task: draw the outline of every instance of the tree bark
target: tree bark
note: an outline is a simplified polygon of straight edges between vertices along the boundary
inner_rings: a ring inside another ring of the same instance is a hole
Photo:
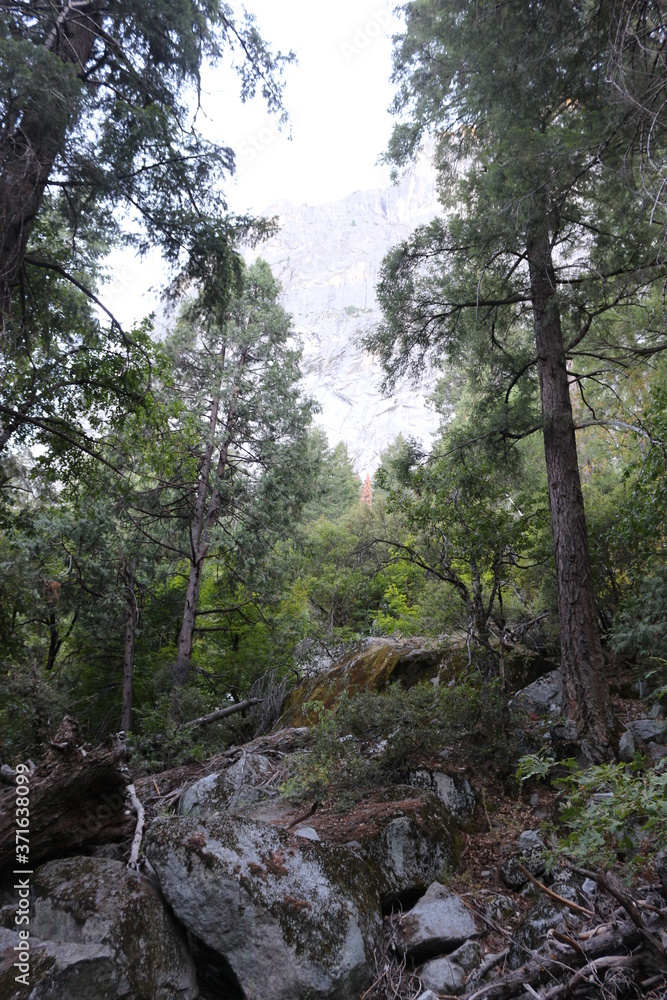
[[[84,844],[98,844],[116,841],[131,832],[134,823],[126,814],[126,786],[130,779],[124,765],[126,753],[124,743],[114,736],[108,738],[103,744],[87,751],[82,746],[83,740],[73,719],[66,717],[48,750],[29,777],[29,862],[24,867],[31,869],[38,863]],[[19,867],[17,861],[16,791],[14,787],[0,789],[0,871]]]
[[[556,278],[547,226],[545,219],[533,227],[527,246],[543,420],[544,444],[554,544],[560,628],[563,714],[576,724],[578,736],[607,757],[613,720],[598,628],[584,504],[577,457],[577,450],[559,306],[556,295]]]
[[[173,683],[175,695],[172,705],[172,717],[180,723],[177,692],[186,684],[191,664],[198,602],[204,563],[209,550],[211,532],[218,519],[220,507],[220,483],[229,463],[229,451],[233,436],[238,392],[238,383],[232,389],[225,421],[223,437],[215,472],[212,468],[214,444],[221,398],[218,394],[214,399],[209,420],[209,440],[204,451],[198,485],[197,499],[191,526],[191,547],[190,566],[183,619],[179,637],[177,658],[173,673]],[[247,347],[240,354],[239,369],[243,369],[247,360]],[[226,349],[222,348],[222,361],[224,366]]]
[[[63,149],[70,118],[67,113],[55,119],[33,109],[26,110],[3,141],[0,187],[0,299],[3,313],[8,311],[10,291],[18,282],[31,230],[42,201],[46,185],[58,155]],[[83,69],[90,60],[99,24],[95,0],[70,0],[64,6],[43,45],[65,62]]]
[[[125,615],[126,620],[124,650],[122,693],[122,704],[120,728],[125,732],[132,732],[132,722],[133,676],[135,657],[135,637],[137,618],[137,606],[135,590],[136,572],[136,557],[123,564],[123,577],[126,594]]]

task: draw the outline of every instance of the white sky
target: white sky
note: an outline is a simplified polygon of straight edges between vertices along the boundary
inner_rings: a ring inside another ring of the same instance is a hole
[[[401,25],[391,12],[394,0],[346,0],[317,4],[303,0],[246,0],[247,10],[256,15],[258,28],[272,50],[295,51],[299,62],[286,70],[284,100],[291,121],[280,132],[277,117],[268,114],[261,96],[243,105],[239,99],[240,80],[227,63],[206,72],[203,82],[203,115],[197,124],[207,136],[235,150],[237,169],[224,188],[231,211],[259,214],[281,198],[300,203],[316,204],[341,198],[357,190],[386,186],[389,182],[389,168],[376,166],[377,158],[385,150],[393,122],[387,110],[394,92],[389,80],[391,69],[391,36]],[[156,292],[148,290],[160,284],[163,270],[157,255],[138,262],[125,253],[111,258],[113,279],[106,287],[104,296],[122,323],[130,324],[155,308]]]
[[[400,25],[390,12],[394,0],[339,0],[335,3],[314,3],[302,0],[247,0],[247,8],[256,15],[259,29],[273,49],[295,50],[299,63],[286,70],[285,103],[291,119],[286,129],[279,131],[276,117],[268,115],[259,97],[243,106],[237,98],[236,75],[212,71],[205,81],[211,135],[231,146],[237,153],[237,177],[227,186],[231,209],[258,212],[280,198],[314,204],[346,196],[355,190],[382,186],[390,181],[388,169],[374,166],[387,144],[392,122],[387,110],[393,91],[388,79],[391,71],[391,35]]]

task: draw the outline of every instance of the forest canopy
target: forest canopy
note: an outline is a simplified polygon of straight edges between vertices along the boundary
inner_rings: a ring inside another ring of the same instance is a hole
[[[612,649],[641,659],[640,671],[660,673],[666,643],[664,621],[665,327],[665,32],[658,3],[468,3],[416,0],[403,7],[404,27],[394,41],[395,126],[385,158],[400,172],[432,136],[441,213],[387,253],[377,291],[384,319],[366,343],[384,364],[387,387],[403,372],[433,365],[441,377],[433,403],[443,422],[431,449],[404,434],[386,448],[372,483],[363,488],[346,448],[310,425],[318,405],[301,394],[300,350],[276,280],[265,261],[244,262],[242,250],[272,230],[269,222],[228,213],[223,184],[234,169],[234,152],[201,136],[195,114],[203,62],[237,59],[242,98],[258,93],[282,115],[281,72],[292,56],[271,51],[250,16],[236,17],[226,4],[180,0],[172,5],[72,0],[48,7],[2,2],[0,173],[2,350],[0,395],[2,713],[5,756],[36,751],[64,710],[73,711],[95,739],[118,728],[132,733],[144,761],[153,760],[158,735],[174,759],[203,753],[200,736],[183,725],[218,707],[285,691],[315,665],[360,638],[417,635],[465,649],[466,666],[486,681],[503,684],[512,650],[523,649],[560,661],[566,691],[564,714],[597,756],[610,756],[616,735],[605,665]],[[102,277],[111,247],[159,248],[170,276],[168,333],[157,338],[149,320],[125,331],[105,299]],[[212,727],[210,741],[230,739],[230,730]]]

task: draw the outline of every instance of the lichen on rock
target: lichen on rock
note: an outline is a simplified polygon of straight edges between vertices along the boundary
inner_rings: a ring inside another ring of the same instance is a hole
[[[336,845],[311,842],[265,824],[230,815],[208,816],[198,822],[190,817],[157,818],[147,832],[146,853],[159,878],[163,892],[180,921],[208,947],[227,959],[248,1000],[295,1000],[300,997],[356,1000],[370,980],[374,949],[379,947],[381,936],[379,895],[370,871],[354,853]]]

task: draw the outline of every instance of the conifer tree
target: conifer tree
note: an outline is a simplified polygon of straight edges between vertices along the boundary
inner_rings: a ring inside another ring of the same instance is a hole
[[[278,302],[279,287],[265,261],[259,260],[241,272],[238,290],[228,303],[225,294],[218,310],[205,292],[184,307],[182,319],[167,346],[175,362],[175,392],[183,404],[181,434],[190,438],[189,455],[179,470],[171,474],[166,489],[173,497],[170,508],[188,529],[188,579],[173,680],[178,704],[178,689],[186,684],[191,666],[201,585],[206,561],[214,557],[235,574],[257,557],[259,548],[296,517],[308,482],[305,465],[305,437],[312,403],[299,397],[300,353],[291,342],[291,319]]]
[[[628,108],[612,97],[606,78],[614,23],[612,2],[592,4],[561,0],[468,3],[463,0],[415,0],[405,6],[406,30],[396,39],[394,81],[399,87],[393,110],[404,119],[394,129],[387,157],[397,166],[408,162],[429,130],[437,137],[436,163],[445,217],[419,230],[385,258],[379,292],[386,322],[368,344],[382,355],[389,382],[411,364],[417,367],[425,354],[465,366],[472,380],[484,385],[485,395],[472,436],[503,446],[540,428],[543,434],[552,521],[559,607],[564,712],[576,725],[579,736],[605,755],[609,752],[612,718],[598,630],[570,391],[579,391],[586,407],[587,380],[611,381],[626,365],[667,346],[661,317],[623,309],[644,303],[644,293],[663,273],[658,251],[658,234],[642,195],[627,172]]]

